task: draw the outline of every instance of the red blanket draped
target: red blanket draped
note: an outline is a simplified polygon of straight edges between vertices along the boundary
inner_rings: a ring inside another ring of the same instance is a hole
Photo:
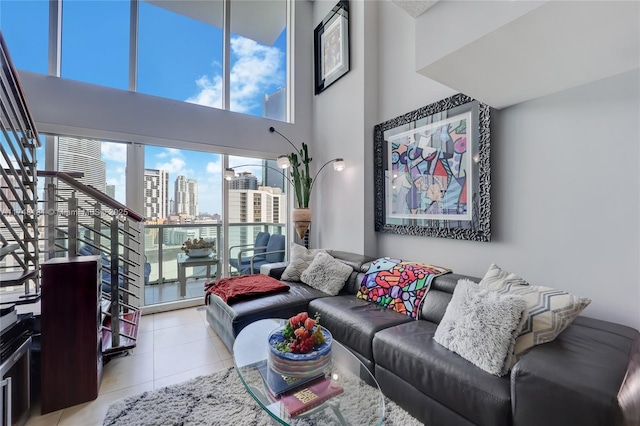
[[[288,291],[290,287],[287,285],[269,276],[260,274],[252,275],[220,279],[217,282],[205,283],[205,303],[208,303],[208,293],[217,295],[228,304],[241,300],[248,299],[257,296]]]

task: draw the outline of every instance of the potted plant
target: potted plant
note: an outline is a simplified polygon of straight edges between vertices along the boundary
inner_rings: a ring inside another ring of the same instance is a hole
[[[181,248],[189,257],[206,257],[215,252],[215,240],[207,240],[200,238],[201,239],[188,240],[184,242]]]
[[[310,175],[309,169],[309,165],[312,159],[308,154],[308,149],[307,144],[303,142],[302,147],[298,153],[294,152],[287,155],[290,163],[290,173],[294,189],[295,207],[292,212],[292,220],[295,224],[296,232],[301,240],[303,238],[311,223],[311,211],[309,208],[309,204],[313,180]]]
[[[344,169],[344,162],[342,158],[336,158],[324,163],[312,179],[310,172],[310,164],[312,160],[308,153],[308,147],[306,143],[302,142],[302,148],[298,149],[290,140],[279,132],[273,127],[268,128],[271,133],[276,133],[286,140],[295,150],[291,153],[278,158],[278,164],[280,168],[290,168],[291,183],[294,189],[295,208],[292,211],[292,220],[295,224],[296,232],[301,240],[304,236],[311,222],[311,211],[309,208],[309,204],[314,181],[322,169],[329,164],[334,163],[334,169],[339,171]]]

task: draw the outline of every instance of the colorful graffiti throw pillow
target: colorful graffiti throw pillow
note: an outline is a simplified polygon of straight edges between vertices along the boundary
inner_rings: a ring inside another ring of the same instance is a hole
[[[413,318],[417,318],[421,303],[429,288],[432,280],[437,276],[450,272],[450,269],[416,262],[411,262],[385,257],[372,262],[363,280],[356,297],[372,302],[404,314]]]

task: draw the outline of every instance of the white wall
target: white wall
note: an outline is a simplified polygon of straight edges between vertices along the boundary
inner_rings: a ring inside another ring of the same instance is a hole
[[[532,284],[559,288],[594,300],[584,314],[640,328],[640,209],[639,160],[640,72],[635,71],[518,105],[492,114],[492,243],[481,243],[392,235],[379,235],[379,255],[392,255],[451,267],[456,272],[481,277],[492,262],[523,277]]]
[[[351,1],[349,18],[350,44],[350,71],[314,98],[313,121],[313,145],[310,149],[316,169],[325,162],[333,158],[340,157],[345,158],[346,168],[342,173],[324,172],[319,176],[314,186],[311,204],[313,214],[310,243],[314,247],[332,248],[360,253],[365,251],[364,243],[365,225],[363,219],[365,210],[364,171],[364,141],[369,137],[365,133],[365,90],[372,89],[364,86],[371,79],[365,66],[366,48],[372,48],[365,38],[365,19],[372,19],[364,10],[376,5],[372,2]],[[313,27],[320,23],[337,2],[333,0],[313,1]]]
[[[364,211],[359,205],[362,187],[357,180],[324,181],[321,193],[332,192],[335,201],[321,204],[318,214],[332,218],[323,221],[319,246],[383,256],[389,255],[451,267],[457,272],[482,277],[492,262],[519,274],[533,284],[551,286],[591,298],[594,302],[585,310],[585,315],[621,323],[640,328],[640,121],[640,74],[638,70],[523,103],[492,114],[492,215],[493,241],[486,243],[374,233],[372,224],[367,223],[361,232],[359,223],[373,208],[372,197],[365,195]],[[363,90],[377,90],[377,124],[453,94],[453,90],[415,73],[415,20],[390,2],[370,2],[377,9],[378,83],[372,86],[370,80]],[[352,72],[314,100],[314,135],[316,143],[328,143],[331,150],[341,150],[370,163],[373,130],[361,113],[369,108],[355,109],[362,103],[356,98],[368,76],[352,65]],[[358,66],[358,48],[366,55],[370,47],[352,31],[351,48]],[[371,191],[372,168],[367,164],[354,166],[359,172],[364,167],[365,191]],[[352,30],[359,24],[362,1],[351,1],[356,17]],[[316,0],[314,8],[314,23],[322,17]],[[363,250],[357,250],[359,241],[368,241]],[[360,118],[366,123],[364,133],[358,125]],[[353,149],[365,149],[364,153],[356,153]]]

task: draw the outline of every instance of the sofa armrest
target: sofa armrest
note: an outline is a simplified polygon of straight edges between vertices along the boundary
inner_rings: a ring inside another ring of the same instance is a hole
[[[280,280],[283,273],[286,268],[289,262],[278,262],[276,263],[272,263],[261,265],[260,270],[260,274],[267,275],[273,278]]]
[[[620,325],[618,330],[611,330],[610,323],[600,322],[607,327],[600,327],[597,322],[584,325],[571,324],[555,341],[534,347],[517,362],[511,373],[511,390],[513,421],[514,426],[544,425],[548,426],[574,424],[584,426],[638,425],[637,421],[632,420],[635,416],[630,410],[635,411],[634,405],[621,399],[621,390],[629,385],[638,388],[640,377],[635,378],[636,383],[629,384],[626,379],[629,370],[633,371],[634,352],[638,350],[638,331]],[[639,397],[637,393],[632,399]]]

